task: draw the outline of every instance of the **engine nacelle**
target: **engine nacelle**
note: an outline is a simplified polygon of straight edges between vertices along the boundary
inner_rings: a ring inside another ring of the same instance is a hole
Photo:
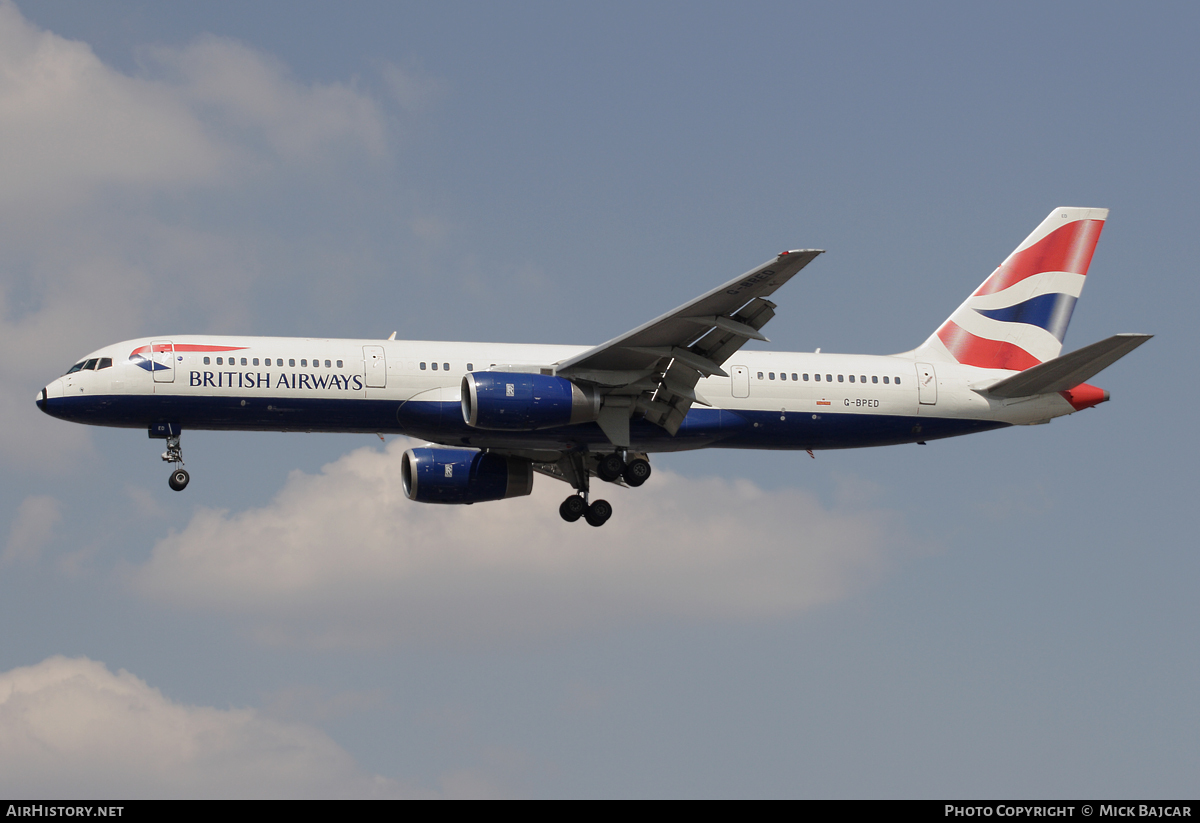
[[[518,457],[502,456],[471,449],[459,449],[423,447],[406,450],[402,458],[402,481],[405,494],[411,500],[428,503],[465,504],[530,495],[533,483],[533,470],[531,462]]]
[[[492,430],[529,431],[597,420],[601,397],[591,388],[583,388],[564,378],[532,373],[474,372],[464,376],[461,391],[463,420],[472,427]]]

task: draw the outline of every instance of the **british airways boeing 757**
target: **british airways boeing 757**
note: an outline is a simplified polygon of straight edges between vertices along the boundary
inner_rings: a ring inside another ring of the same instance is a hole
[[[1084,382],[1149,339],[1151,335],[1122,333],[1061,356],[1063,340],[1108,210],[1060,207],[1051,213],[923,344],[906,353],[882,356],[742,350],[748,340],[767,341],[761,332],[778,308],[769,298],[820,254],[819,250],[791,250],[656,319],[595,347],[416,341],[166,335],[109,345],[88,355],[38,393],[36,403],[47,414],[78,423],[144,429],[167,442],[163,460],[175,465],[168,484],[178,492],[188,485],[179,438],[185,429],[395,433],[429,442],[402,455],[402,478],[407,497],[423,503],[469,504],[530,494],[535,472],[566,482],[576,490],[559,506],[562,518],[601,526],[613,513],[608,501],[591,498],[591,478],[636,488],[650,478],[650,453],[713,447],[808,450],[916,443],[1010,426],[1043,423],[1108,401],[1108,392]]]

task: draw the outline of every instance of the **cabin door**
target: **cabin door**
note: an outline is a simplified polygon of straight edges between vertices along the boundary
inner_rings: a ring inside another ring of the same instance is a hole
[[[933,405],[937,403],[937,380],[933,366],[929,364],[916,363],[919,399],[920,404]]]
[[[743,366],[733,366],[731,371],[732,385],[732,396],[736,398],[748,398],[750,387],[748,367]]]
[[[386,388],[386,360],[383,346],[363,346],[365,366],[365,383],[367,387]]]
[[[151,348],[151,354],[153,378],[155,383],[173,383],[175,374],[175,358],[172,341],[152,341]]]

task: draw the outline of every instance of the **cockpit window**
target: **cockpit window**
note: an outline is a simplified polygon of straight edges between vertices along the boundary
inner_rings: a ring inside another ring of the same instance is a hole
[[[82,370],[93,370],[97,367],[98,359],[88,359],[85,363]]]
[[[106,358],[100,358],[98,365],[96,367],[97,370],[108,368],[112,366],[112,358]]]
[[[81,361],[70,368],[66,374],[71,374],[79,371],[84,368],[86,361]]]

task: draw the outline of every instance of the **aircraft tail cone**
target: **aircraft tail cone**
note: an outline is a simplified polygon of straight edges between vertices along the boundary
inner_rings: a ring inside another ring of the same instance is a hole
[[[1106,390],[1084,383],[1071,389],[1059,392],[1077,411],[1093,407],[1110,399],[1110,393]]]

